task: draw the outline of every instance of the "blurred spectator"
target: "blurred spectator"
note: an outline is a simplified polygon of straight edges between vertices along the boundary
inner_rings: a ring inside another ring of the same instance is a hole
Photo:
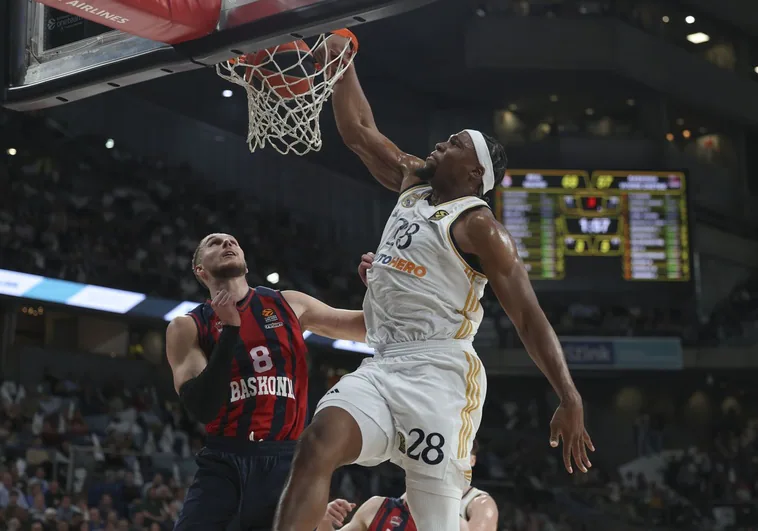
[[[255,204],[255,197],[220,195],[200,184],[194,185],[188,167],[169,167],[151,160],[139,160],[125,153],[111,152],[106,156],[81,148],[81,142],[61,138],[50,130],[46,122],[28,114],[20,115],[1,110],[6,125],[20,136],[27,136],[30,143],[0,170],[0,183],[6,192],[0,198],[0,246],[7,251],[0,258],[0,267],[75,281],[116,287],[170,298],[204,300],[206,293],[189,272],[192,253],[208,226],[235,234],[247,253],[251,285],[263,284],[270,271],[280,272],[279,288],[299,286],[315,296],[336,304],[359,307],[363,291],[355,271],[355,256],[328,255],[315,264],[310,257],[319,250],[319,238],[310,225],[282,211],[265,211]],[[83,414],[104,405],[98,398],[90,395],[88,403],[82,404]],[[14,389],[7,389],[8,400],[14,399]],[[215,208],[223,200],[226,208]]]

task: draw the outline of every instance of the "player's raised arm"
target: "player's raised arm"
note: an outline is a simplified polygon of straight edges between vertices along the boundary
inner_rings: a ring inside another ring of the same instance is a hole
[[[480,208],[463,215],[459,223],[453,227],[453,233],[462,251],[476,255],[479,259],[484,272],[501,305],[515,326],[529,354],[548,379],[562,402],[551,422],[551,446],[557,446],[559,436],[563,439],[564,466],[572,473],[571,454],[580,470],[585,472],[591,464],[586,454],[585,445],[593,449],[591,441],[584,427],[582,400],[569,372],[558,338],[540,306],[523,264],[519,258],[515,242],[509,233],[494,217],[490,209]]]
[[[424,166],[424,161],[401,150],[377,129],[372,110],[360,84],[354,64],[347,69],[342,78],[336,85],[331,100],[338,130],[345,144],[358,155],[375,178],[388,189],[399,192],[422,181],[414,173]],[[332,34],[327,41],[327,47],[335,49],[332,53],[336,54],[346,46],[345,37]],[[319,53],[324,54],[324,49],[313,52],[319,57]]]
[[[230,294],[222,290],[214,298],[212,305],[224,326],[208,362],[198,343],[198,332],[192,317],[187,315],[178,317],[171,321],[166,332],[166,352],[173,374],[175,388],[187,410],[199,421],[205,423],[212,421],[226,401],[235,345],[240,341],[239,336],[240,318],[234,301]]]
[[[281,293],[294,311],[300,321],[302,328],[317,334],[334,339],[341,339],[359,342],[365,342],[366,330],[363,311],[355,310],[336,309],[304,293],[295,291],[285,291]]]

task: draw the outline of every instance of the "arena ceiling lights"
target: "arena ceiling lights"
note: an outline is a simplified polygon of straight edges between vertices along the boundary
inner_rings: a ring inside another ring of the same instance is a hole
[[[100,286],[84,284],[13,271],[0,269],[0,296],[28,301],[45,302],[62,306],[102,312],[136,318],[143,318],[167,322],[178,316],[184,315],[199,305],[198,301],[175,301],[153,297],[140,293]],[[306,342],[345,351],[371,355],[374,351],[365,344],[351,341],[329,339],[306,331],[302,334]]]
[[[694,44],[701,44],[709,41],[711,37],[707,34],[702,32],[698,32],[687,35],[687,40]]]

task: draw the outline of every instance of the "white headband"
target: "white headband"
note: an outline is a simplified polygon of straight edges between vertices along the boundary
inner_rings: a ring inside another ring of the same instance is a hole
[[[479,163],[484,167],[484,173],[482,177],[483,187],[483,194],[485,194],[494,188],[495,184],[495,179],[492,161],[487,144],[483,135],[479,130],[465,129],[464,132],[468,133],[473,143]]]

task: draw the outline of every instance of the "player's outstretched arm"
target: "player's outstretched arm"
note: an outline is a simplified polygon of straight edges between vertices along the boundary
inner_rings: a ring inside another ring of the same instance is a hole
[[[234,299],[225,291],[221,291],[214,298],[211,305],[224,326],[208,362],[199,345],[197,328],[191,316],[180,316],[171,321],[166,332],[166,345],[167,357],[172,370],[175,388],[187,410],[199,421],[206,423],[212,421],[226,402],[228,390],[228,380],[231,370],[235,346],[240,341],[239,334],[240,317]]]
[[[469,531],[497,531],[498,517],[498,509],[496,504],[492,497],[488,495],[480,495],[471,502],[467,508],[468,521],[467,522]]]
[[[332,98],[332,104],[338,130],[347,147],[357,154],[378,182],[392,191],[400,192],[422,181],[414,173],[424,166],[424,161],[401,150],[377,129],[372,110],[360,84],[354,65],[351,65],[336,86]]]
[[[581,397],[572,379],[558,338],[540,306],[523,264],[519,258],[515,242],[509,233],[494,217],[489,209],[481,208],[465,213],[453,228],[454,235],[462,251],[476,255],[501,305],[513,323],[527,351],[538,367],[548,379],[562,402],[551,422],[551,446],[557,446],[559,435],[564,441],[564,464],[569,472],[573,471],[571,465],[571,454],[580,470],[585,472],[590,463],[585,450],[585,445],[592,449],[592,443],[584,427],[583,409]]]
[[[295,291],[283,291],[282,294],[295,312],[303,328],[317,334],[334,339],[340,339],[361,342],[365,342],[366,330],[363,311],[355,310],[336,309],[304,293]]]

